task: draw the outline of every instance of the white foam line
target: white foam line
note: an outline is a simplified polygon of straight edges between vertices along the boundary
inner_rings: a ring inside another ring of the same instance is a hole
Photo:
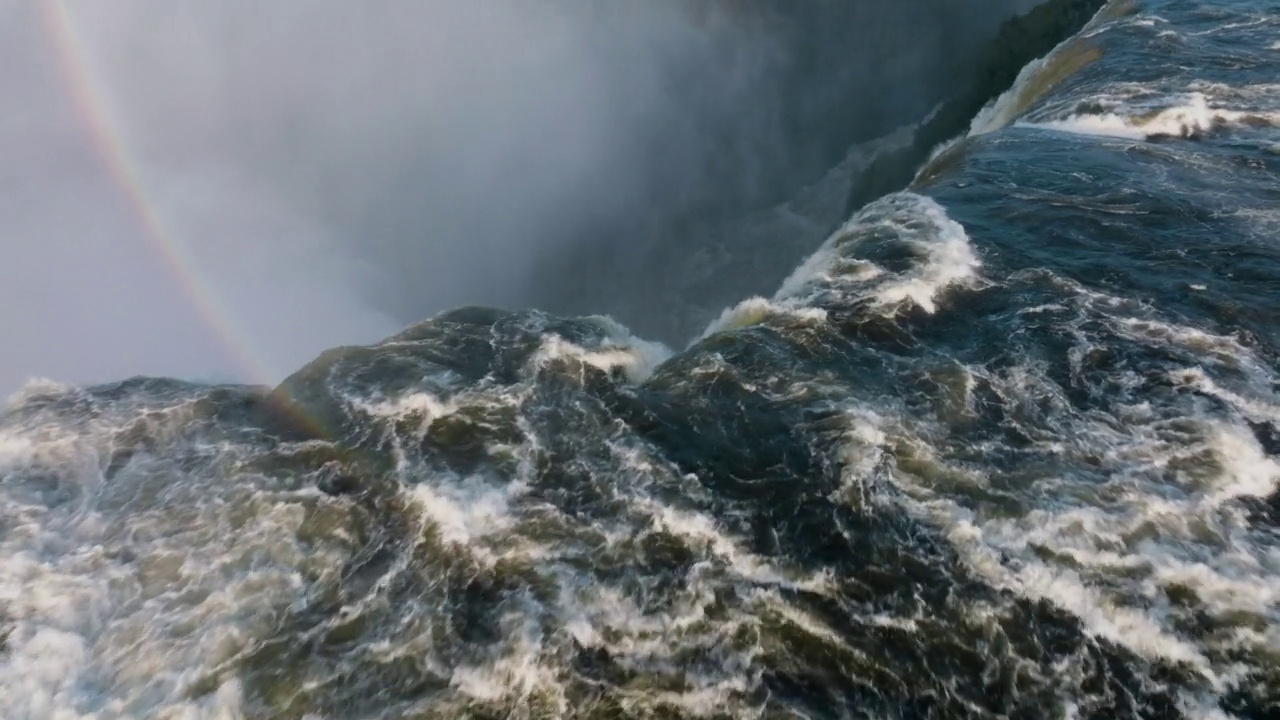
[[[802,324],[819,324],[826,321],[827,313],[824,309],[799,306],[784,302],[776,302],[757,296],[742,301],[738,304],[724,310],[718,318],[710,323],[696,340],[701,340],[717,333],[735,330],[760,324],[775,316],[785,317]]]
[[[30,380],[7,398],[4,405],[0,405],[0,410],[17,407],[21,405],[37,395],[56,394],[64,393],[74,389],[74,386],[49,379],[40,377],[30,379]]]
[[[417,415],[424,416],[428,421],[454,413],[458,409],[456,403],[443,401],[428,392],[416,392],[390,399],[375,402],[357,401],[353,402],[354,407],[373,417],[388,419],[404,419]]]
[[[909,302],[930,313],[937,311],[937,296],[948,287],[972,280],[981,264],[973,250],[963,226],[949,217],[944,208],[931,198],[906,192],[892,195],[869,205],[852,218],[784,281],[774,298],[775,302],[806,302],[812,290],[835,289],[870,298],[874,304],[884,307]],[[847,255],[857,250],[861,232],[881,227],[893,233],[896,241],[909,245],[919,253],[920,261],[907,273],[891,274],[865,260]]]
[[[629,381],[637,383],[645,381],[659,365],[671,356],[671,351],[663,345],[637,339],[630,336],[617,340],[611,340],[599,348],[591,349],[581,347],[557,335],[547,335],[532,361],[535,367],[556,359],[571,358],[608,372],[621,369]]]
[[[930,214],[937,213],[936,219],[942,232],[941,240],[924,245],[928,259],[919,271],[896,282],[887,283],[879,289],[876,295],[877,305],[897,305],[907,300],[929,313],[937,312],[937,298],[942,291],[951,286],[973,278],[980,264],[961,225],[944,215],[940,207],[936,205],[925,210]]]
[[[1280,113],[1254,113],[1210,107],[1204,93],[1192,92],[1186,99],[1184,104],[1167,108],[1145,119],[1138,118],[1142,113],[1136,110],[1130,113],[1114,112],[1099,114],[1078,114],[1062,119],[1031,122],[1019,121],[1014,126],[1046,129],[1075,134],[1111,137],[1134,140],[1144,140],[1153,135],[1178,136],[1209,131],[1219,124],[1237,125],[1247,118],[1259,118],[1271,123],[1280,123]]]
[[[1187,385],[1207,394],[1217,397],[1235,408],[1245,416],[1256,421],[1266,421],[1280,426],[1280,406],[1246,397],[1222,387],[1201,368],[1192,368],[1183,370],[1171,371],[1169,375],[1171,380]]]
[[[456,484],[423,482],[413,486],[408,492],[437,530],[442,541],[473,550],[478,549],[478,541],[505,532],[515,522],[510,511],[510,501],[525,488],[518,482],[508,483],[502,487],[491,485],[477,478],[468,478]]]
[[[805,581],[795,582],[770,563],[755,555],[742,549],[736,541],[722,532],[714,520],[703,514],[676,509],[656,502],[644,500],[642,504],[651,515],[654,528],[703,544],[711,554],[722,559],[739,577],[758,583],[794,587],[825,583],[825,578],[816,578]]]
[[[1154,320],[1126,317],[1112,320],[1113,324],[1121,335],[1129,339],[1151,346],[1170,345],[1188,350],[1203,356],[1209,356],[1220,363],[1229,366],[1250,366],[1257,367],[1258,363],[1249,349],[1241,345],[1234,337],[1212,334],[1192,327],[1175,325]]]
[[[102,486],[100,463],[116,442],[120,418],[110,415],[66,429],[54,423],[0,431],[0,513],[6,527],[0,534],[0,613],[9,629],[5,652],[0,654],[0,716],[9,719],[156,717],[232,720],[243,717],[243,692],[235,678],[222,678],[213,691],[193,698],[190,685],[209,681],[257,635],[269,632],[278,612],[295,599],[305,582],[299,570],[303,562],[339,567],[342,551],[318,541],[302,547],[298,534],[313,496],[300,492],[297,497],[254,490],[254,477],[226,477],[225,448],[155,448],[140,454],[106,486]],[[170,453],[189,450],[202,460],[178,466]],[[148,422],[182,423],[181,413],[150,415]]]
[[[905,473],[895,476],[906,494],[898,496],[909,511],[943,530],[966,563],[989,583],[1032,599],[1049,601],[1080,618],[1089,634],[1110,640],[1148,659],[1182,663],[1194,669],[1219,693],[1238,679],[1234,668],[1217,666],[1199,645],[1172,632],[1160,606],[1135,608],[1113,599],[1076,572],[1141,573],[1148,576],[1141,592],[1158,597],[1171,583],[1190,586],[1210,612],[1228,615],[1242,611],[1275,622],[1280,593],[1280,583],[1269,581],[1280,565],[1280,549],[1270,562],[1257,555],[1259,550],[1226,526],[1217,529],[1232,549],[1193,559],[1182,556],[1198,547],[1200,519],[1209,523],[1231,498],[1273,492],[1280,470],[1245,429],[1220,423],[1207,423],[1202,447],[1185,448],[1191,456],[1210,450],[1222,467],[1207,485],[1187,489],[1191,494],[1185,499],[1166,499],[1136,486],[1125,496],[1115,498],[1116,507],[1082,507],[1065,511],[1037,511],[1018,519],[976,520],[974,513]],[[1133,462],[1160,464],[1164,451],[1158,448],[1128,451]],[[1038,546],[1075,559],[1075,567],[1060,567],[1038,557]],[[877,433],[853,432],[849,441],[860,454]],[[1148,535],[1155,526],[1157,535],[1135,548],[1130,542]],[[1138,444],[1161,441],[1139,434]],[[1016,557],[1016,565],[1005,565],[1004,557]],[[1232,523],[1230,511],[1222,521]]]
[[[933,500],[919,506],[936,522],[941,521],[952,544],[963,553],[969,565],[995,585],[1015,592],[1030,599],[1049,601],[1078,617],[1091,634],[1108,639],[1144,657],[1186,663],[1216,685],[1221,682],[1209,661],[1195,646],[1168,633],[1154,620],[1143,613],[1115,605],[1084,583],[1074,571],[1052,569],[1040,562],[1028,561],[1020,571],[1009,571],[1000,561],[993,549],[1002,545],[987,541],[985,529],[973,523],[971,514],[948,500]]]
[[[30,463],[36,454],[36,446],[29,438],[9,432],[0,430],[0,475],[13,471]]]
[[[543,636],[533,616],[528,616],[522,624],[514,645],[501,657],[488,665],[460,665],[453,670],[450,683],[458,692],[478,700],[492,702],[508,699],[523,702],[536,694],[543,695],[550,693],[559,717],[567,711],[568,703],[556,670],[545,666],[541,661],[543,650]]]

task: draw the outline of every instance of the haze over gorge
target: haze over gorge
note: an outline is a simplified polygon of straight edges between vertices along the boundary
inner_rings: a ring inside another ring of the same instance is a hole
[[[0,88],[9,108],[0,126],[0,229],[5,235],[3,326],[11,342],[0,365],[0,385],[10,392],[31,376],[86,382],[143,373],[273,382],[326,346],[374,340],[419,319],[465,303],[612,315],[641,334],[677,347],[693,337],[728,304],[770,289],[845,216],[840,196],[856,170],[840,166],[850,149],[917,121],[972,78],[982,43],[1028,1],[909,0],[905,2],[714,0],[597,3],[590,0],[270,3],[125,0],[111,3],[16,0],[0,8]],[[761,214],[790,202],[782,217]]]

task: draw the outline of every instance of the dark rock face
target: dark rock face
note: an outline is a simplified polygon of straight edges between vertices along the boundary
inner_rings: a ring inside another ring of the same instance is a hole
[[[853,181],[845,211],[851,214],[863,205],[891,191],[905,187],[933,149],[963,131],[984,105],[1010,88],[1023,68],[1080,30],[1104,4],[1106,0],[1051,0],[1023,15],[1013,17],[1002,24],[996,37],[984,44],[977,56],[976,65],[959,92],[950,97],[931,118],[917,129],[910,147],[880,156],[869,170]]]

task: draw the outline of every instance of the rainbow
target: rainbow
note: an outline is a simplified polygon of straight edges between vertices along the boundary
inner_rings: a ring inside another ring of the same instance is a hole
[[[166,222],[162,212],[149,200],[142,172],[132,154],[103,83],[95,74],[75,19],[63,0],[42,0],[41,16],[45,30],[55,50],[61,77],[92,142],[93,147],[139,219],[146,239],[163,260],[190,298],[198,314],[213,332],[235,365],[238,372],[253,384],[270,385],[276,382],[266,364],[254,351],[252,342],[203,276],[182,241]]]

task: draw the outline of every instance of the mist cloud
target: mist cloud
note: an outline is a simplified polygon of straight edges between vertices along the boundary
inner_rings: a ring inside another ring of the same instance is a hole
[[[190,279],[174,275],[103,163],[69,97],[47,29],[48,5],[21,0],[0,7],[0,213],[3,356],[0,360],[0,390],[36,373],[74,381],[102,380],[137,373],[252,379],[237,356],[246,353],[277,378],[327,346],[371,340],[431,313],[469,303],[589,313],[594,302],[568,270],[585,251],[606,259],[585,267],[622,276],[650,244],[692,225],[776,200],[821,172],[846,143],[927,110],[980,33],[1029,0],[910,0],[900,3],[738,0],[437,0],[410,2],[125,0],[64,2],[150,204],[180,242],[242,341],[222,335],[194,300]]]

